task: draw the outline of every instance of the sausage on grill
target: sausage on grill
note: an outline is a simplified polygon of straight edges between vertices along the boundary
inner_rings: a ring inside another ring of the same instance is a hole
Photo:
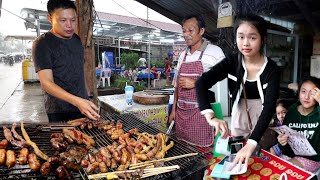
[[[101,173],[104,173],[108,172],[107,166],[106,166],[105,162],[100,162],[99,164],[99,168]]]
[[[40,169],[41,165],[37,158],[38,157],[34,154],[32,153],[28,155],[28,158],[29,166],[32,172],[33,171],[38,171]]]
[[[8,146],[9,142],[7,139],[5,139],[1,141],[0,144],[0,149],[4,149]]]
[[[48,176],[50,172],[51,168],[51,164],[48,162],[44,162],[46,163],[43,163],[40,169],[40,172],[42,176]]]
[[[72,179],[69,172],[67,170],[64,166],[60,166],[56,169],[55,173],[56,171],[56,175],[57,179],[62,180],[70,180]]]
[[[99,163],[97,162],[95,162],[91,164],[90,163],[86,170],[87,173],[90,174],[94,172],[97,167],[98,169]]]
[[[82,159],[81,162],[81,167],[86,168],[88,167],[89,163],[89,161],[84,159]]]
[[[24,149],[21,149],[18,160],[20,165],[23,165],[27,163],[28,153],[29,155],[29,150],[26,148],[22,148]]]
[[[16,161],[16,156],[14,151],[12,150],[7,150],[6,155],[6,166],[9,168],[13,167],[14,165],[15,167]]]
[[[4,165],[6,162],[6,150],[4,149],[0,149],[0,166]]]

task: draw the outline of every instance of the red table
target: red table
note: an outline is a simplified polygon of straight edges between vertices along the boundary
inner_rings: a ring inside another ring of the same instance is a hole
[[[257,180],[279,180],[279,178],[282,173],[286,173],[288,180],[308,180],[315,176],[314,174],[296,166],[276,156],[271,154],[265,150],[261,150],[262,157],[254,157],[249,159],[248,171],[245,174],[234,176],[230,179],[237,180],[244,180],[248,179]],[[211,163],[207,168],[205,176],[205,180],[210,180],[214,179],[210,176],[212,170],[216,164],[220,162],[223,157],[212,158]]]

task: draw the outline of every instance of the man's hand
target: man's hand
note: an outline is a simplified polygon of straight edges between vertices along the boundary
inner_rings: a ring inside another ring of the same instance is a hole
[[[75,106],[79,109],[82,114],[86,116],[90,119],[95,120],[97,120],[97,118],[100,118],[100,115],[97,113],[98,109],[96,105],[92,102],[88,100],[77,97],[76,104]]]
[[[182,77],[178,79],[180,80],[179,81],[178,83],[179,87],[187,89],[191,89],[195,87],[195,82],[197,81],[190,78]]]
[[[288,140],[289,136],[285,134],[281,133],[283,134],[279,134],[277,138],[279,143],[281,146],[285,146],[288,142]]]
[[[240,171],[241,165],[242,164],[244,163],[246,167],[248,164],[249,158],[250,158],[252,154],[255,150],[256,146],[252,144],[248,143],[244,146],[244,147],[240,149],[236,155],[235,159],[234,160],[230,166],[228,170],[230,171],[231,170],[236,166],[239,166],[236,168],[240,168],[237,170]]]

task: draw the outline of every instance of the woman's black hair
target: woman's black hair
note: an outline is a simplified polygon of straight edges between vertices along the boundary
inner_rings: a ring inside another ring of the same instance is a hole
[[[202,15],[198,14],[196,15],[189,15],[183,18],[182,22],[182,26],[187,20],[194,18],[196,19],[198,23],[197,22],[199,29],[204,28],[205,28],[206,25],[205,24],[204,17],[203,19]]]
[[[70,0],[49,0],[47,4],[47,10],[49,15],[53,15],[51,14],[53,13],[55,9],[63,8],[64,9],[70,9],[70,8],[75,10],[76,12],[77,10],[74,2]]]
[[[298,86],[298,93],[296,94],[299,94],[301,89],[301,87],[305,82],[309,82],[313,83],[316,87],[320,89],[320,79],[312,76],[308,76],[308,77],[303,78],[303,80],[301,80]]]
[[[257,15],[253,14],[243,14],[245,15],[241,15],[237,16],[234,25],[234,33],[235,37],[237,37],[236,32],[237,34],[237,30],[240,25],[245,22],[252,24],[257,30],[261,37],[261,42],[260,53],[263,53],[263,49],[266,42],[267,33],[268,25],[267,21],[266,21],[261,17]]]

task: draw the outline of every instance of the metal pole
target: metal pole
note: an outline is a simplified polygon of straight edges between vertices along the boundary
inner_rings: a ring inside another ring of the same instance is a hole
[[[151,43],[150,36],[150,31],[149,29],[148,36],[148,59],[147,57],[148,61],[148,72],[149,70],[148,75],[148,84],[147,88],[150,89],[150,77],[151,71],[150,67],[151,69],[150,64],[150,46],[151,48],[150,41]],[[147,8],[147,26],[149,26],[149,8]]]
[[[293,83],[297,83],[298,69],[298,63],[299,59],[298,55],[299,51],[299,36],[297,35],[294,36],[295,40],[295,44],[294,57],[294,63],[293,78]]]
[[[151,79],[150,81],[151,70],[150,67],[151,69],[150,64],[150,54],[151,50],[150,52],[151,46],[150,32],[149,30],[149,35],[148,42],[149,40],[148,47],[148,71],[149,69],[148,78],[148,90],[150,87],[150,83]]]
[[[40,22],[38,18],[37,17],[35,21],[36,21],[37,28],[36,33],[37,31],[37,37],[40,36]]]
[[[118,37],[118,52],[119,66],[121,63],[121,55],[120,42],[120,37]],[[117,66],[117,61],[116,64]]]

